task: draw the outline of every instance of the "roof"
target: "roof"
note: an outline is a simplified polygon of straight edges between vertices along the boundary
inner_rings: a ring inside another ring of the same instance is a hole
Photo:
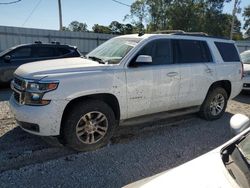
[[[22,44],[12,47],[15,48],[27,46],[50,46],[59,47],[63,47],[76,48],[75,46],[67,45],[68,44],[53,43],[46,43],[37,42],[33,43]]]
[[[146,34],[142,35],[136,34],[122,35],[117,37],[120,38],[139,38],[143,39],[150,38],[158,38],[158,36],[169,38],[173,38],[178,39],[178,38],[187,39],[197,39],[202,40],[206,39],[208,40],[210,39],[218,41],[235,42],[233,41],[223,37],[219,37],[207,35],[204,33],[170,33],[166,34],[158,33],[153,33],[151,34]]]

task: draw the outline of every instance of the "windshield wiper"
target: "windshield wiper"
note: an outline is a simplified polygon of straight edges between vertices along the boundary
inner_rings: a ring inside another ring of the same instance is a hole
[[[91,59],[98,62],[102,64],[107,64],[107,62],[106,62],[102,59],[95,56],[87,56],[87,58]]]

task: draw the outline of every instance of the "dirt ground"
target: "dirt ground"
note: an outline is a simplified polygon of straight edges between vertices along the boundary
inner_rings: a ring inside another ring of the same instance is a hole
[[[210,122],[202,120],[195,114],[188,115],[157,122],[131,127],[119,128],[108,146],[93,152],[78,153],[66,148],[48,144],[40,137],[31,135],[16,127],[13,115],[10,111],[7,101],[10,95],[9,89],[0,90],[0,187],[74,187],[120,187],[132,182],[161,172],[179,165],[205,153],[215,148],[231,138],[229,122],[233,114],[242,113],[250,117],[250,95],[242,94],[229,102],[225,115],[219,120]]]

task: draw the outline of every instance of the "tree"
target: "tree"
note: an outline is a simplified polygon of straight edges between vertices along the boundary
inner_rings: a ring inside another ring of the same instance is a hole
[[[248,37],[250,37],[250,4],[249,6],[245,8],[243,13],[244,21],[243,29],[247,30],[246,31],[245,35]]]
[[[126,34],[131,34],[135,32],[135,27],[133,25],[129,24],[125,24],[123,28],[123,33]]]
[[[84,32],[88,31],[87,28],[87,24],[86,23],[82,23],[77,21],[73,21],[69,24],[68,28],[70,31],[79,32]]]
[[[136,30],[134,26],[130,24],[124,24],[120,23],[117,21],[112,21],[109,26],[109,28],[113,34],[131,34]]]
[[[97,24],[93,24],[95,25],[92,27],[92,30],[96,33],[100,33],[111,34],[111,31],[109,27]]]
[[[147,21],[148,11],[147,0],[136,0],[131,6],[130,10],[130,14],[126,15],[124,19],[125,20],[130,19],[132,20],[132,24],[136,26],[137,27],[136,30],[140,31],[138,32],[143,32],[144,30],[144,25]]]
[[[70,31],[68,27],[64,26],[62,27],[62,31]]]
[[[109,28],[113,34],[124,34],[124,25],[120,23],[117,21],[112,21],[109,26]]]
[[[151,32],[154,31],[160,30],[164,30],[168,29],[168,25],[169,7],[171,6],[172,0],[147,0],[148,10],[148,21],[149,21],[147,30]]]

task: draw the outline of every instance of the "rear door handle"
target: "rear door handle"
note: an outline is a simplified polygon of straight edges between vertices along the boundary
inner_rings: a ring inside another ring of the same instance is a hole
[[[174,77],[178,75],[178,73],[176,72],[171,72],[167,73],[167,76],[170,77]]]

